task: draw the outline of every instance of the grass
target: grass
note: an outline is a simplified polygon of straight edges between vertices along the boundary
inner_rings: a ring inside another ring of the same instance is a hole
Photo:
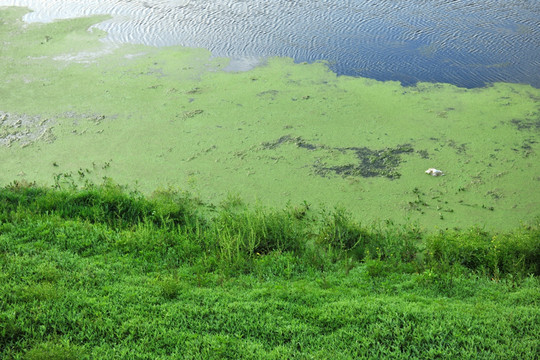
[[[506,358],[535,359],[539,345],[539,228],[537,224],[502,233],[489,233],[476,228],[458,232],[423,233],[413,226],[399,226],[389,223],[372,226],[359,225],[343,208],[315,213],[307,204],[274,209],[247,206],[233,196],[216,205],[202,203],[189,194],[176,191],[160,191],[147,198],[108,181],[99,186],[46,188],[17,182],[0,189],[0,359],[91,359],[114,358],[137,359],[249,359],[318,358],[497,359]]]

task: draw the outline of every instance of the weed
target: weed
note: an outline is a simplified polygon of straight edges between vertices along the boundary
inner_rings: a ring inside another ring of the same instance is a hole
[[[167,276],[157,281],[157,284],[160,290],[161,295],[165,298],[170,300],[175,299],[186,286],[179,280],[177,276]]]
[[[80,347],[67,344],[57,344],[49,342],[45,342],[37,345],[31,349],[26,353],[24,358],[27,360],[76,360],[80,359],[83,353]]]
[[[250,206],[232,197],[218,207],[209,207],[186,193],[169,189],[158,191],[148,198],[109,182],[102,185],[59,189],[41,188],[32,183],[17,182],[0,189],[0,357],[38,359],[121,358],[205,358],[340,357],[353,358],[372,357],[413,358],[425,355],[446,358],[476,358],[479,346],[487,357],[529,357],[535,350],[538,325],[535,321],[538,287],[540,240],[538,223],[503,233],[492,233],[476,228],[427,234],[414,226],[401,226],[388,222],[363,227],[343,208],[315,215],[307,203],[279,210]]]

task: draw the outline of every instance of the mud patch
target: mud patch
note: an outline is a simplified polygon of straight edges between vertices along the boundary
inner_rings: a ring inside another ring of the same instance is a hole
[[[41,140],[51,143],[56,139],[52,131],[53,121],[50,119],[45,119],[39,116],[32,116],[24,114],[17,114],[0,111],[0,146],[10,147],[14,144],[20,144],[21,148],[27,146],[36,141]]]

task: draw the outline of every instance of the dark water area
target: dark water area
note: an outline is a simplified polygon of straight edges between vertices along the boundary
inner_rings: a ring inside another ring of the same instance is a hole
[[[214,56],[233,58],[229,70],[248,70],[268,57],[277,56],[291,57],[297,62],[325,61],[333,71],[340,75],[362,76],[382,80],[397,80],[408,86],[417,82],[443,82],[469,88],[480,87],[493,82],[525,83],[540,88],[540,0],[503,1],[487,0],[272,0],[265,1],[245,0],[100,0],[52,0],[46,1],[0,0],[0,5],[28,6],[35,11],[26,17],[25,21],[49,21],[53,19],[100,14],[111,14],[113,18],[96,26],[110,33],[107,40],[117,43],[138,43],[156,46],[179,45],[209,49]]]

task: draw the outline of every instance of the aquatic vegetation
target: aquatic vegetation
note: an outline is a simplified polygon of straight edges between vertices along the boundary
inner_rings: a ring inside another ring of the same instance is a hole
[[[69,20],[23,27],[20,18],[26,10],[4,8],[0,38],[4,45],[2,55],[1,114],[9,114],[0,125],[0,183],[6,185],[15,178],[50,185],[60,182],[98,182],[106,176],[149,194],[157,185],[189,189],[205,200],[218,202],[233,192],[246,201],[281,207],[284,203],[308,201],[314,208],[341,205],[351,210],[356,218],[369,221],[390,220],[397,222],[415,221],[425,229],[467,228],[476,224],[491,229],[509,229],[538,216],[537,168],[540,139],[535,123],[539,109],[540,90],[525,85],[497,83],[485,88],[465,89],[445,84],[419,83],[413,86],[335,75],[324,63],[296,64],[290,59],[274,58],[247,72],[222,72],[230,60],[213,57],[205,50],[174,47],[162,48],[128,45],[109,50],[100,40],[105,34],[86,29],[101,18]],[[416,187],[426,194],[421,212],[410,206],[416,200],[410,190]],[[423,171],[432,166],[445,170],[445,177],[425,177]],[[95,52],[91,61],[83,62],[62,55]],[[29,119],[14,127],[16,119]]]

